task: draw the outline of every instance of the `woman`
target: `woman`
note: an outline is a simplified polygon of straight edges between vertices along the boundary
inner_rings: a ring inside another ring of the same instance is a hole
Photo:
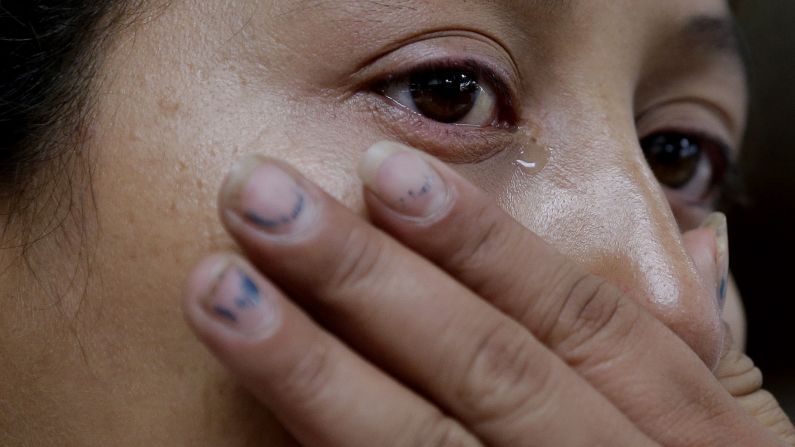
[[[39,40],[5,39],[19,61],[4,72],[5,169],[8,186],[2,295],[2,445],[774,445],[793,440],[791,424],[761,387],[759,372],[737,349],[743,336],[739,298],[728,283],[725,221],[711,210],[741,139],[745,117],[745,79],[728,7],[723,0],[520,2],[213,2],[112,2],[6,5],[19,31]],[[183,307],[189,326],[182,321],[177,298],[188,275]],[[221,362],[195,342],[189,325]],[[237,161],[217,200],[222,179]],[[48,46],[62,50],[54,55],[39,52]]]

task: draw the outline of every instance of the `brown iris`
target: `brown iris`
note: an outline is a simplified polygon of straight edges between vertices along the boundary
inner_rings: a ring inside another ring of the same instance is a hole
[[[409,80],[409,91],[416,107],[418,112],[433,120],[444,123],[454,123],[465,117],[471,110],[475,104],[481,89],[474,75],[458,70],[437,69],[412,74]]]
[[[698,142],[691,137],[684,134],[672,132],[654,134],[641,140],[641,146],[643,150],[648,164],[659,182],[664,185],[676,189],[685,186],[696,174],[702,154],[702,150]]]

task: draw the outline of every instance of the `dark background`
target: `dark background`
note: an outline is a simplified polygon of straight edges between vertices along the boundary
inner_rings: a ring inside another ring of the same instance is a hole
[[[747,203],[729,209],[730,263],[745,301],[749,325],[748,351],[764,374],[766,387],[774,393],[791,417],[795,415],[795,298],[792,287],[795,280],[795,144],[795,0],[749,0],[740,3],[737,16],[750,53],[748,62],[752,95],[750,120],[745,149],[740,159],[747,195]]]

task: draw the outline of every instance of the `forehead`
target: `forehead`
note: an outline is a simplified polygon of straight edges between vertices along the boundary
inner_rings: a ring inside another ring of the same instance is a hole
[[[452,19],[460,19],[473,15],[479,15],[485,19],[499,18],[518,26],[529,24],[546,28],[551,28],[587,18],[603,18],[608,16],[640,18],[660,17],[674,18],[695,14],[728,14],[729,9],[727,0],[515,0],[395,0],[386,2],[375,0],[287,0],[271,2],[269,10],[279,12],[273,16],[296,18],[324,18],[328,20],[345,20],[360,21],[365,17],[376,23],[386,23],[389,19],[410,18],[421,22],[428,18],[442,16]],[[408,26],[412,23],[403,23]]]
[[[386,13],[410,10],[443,10],[448,14],[472,8],[484,7],[519,12],[531,12],[537,15],[543,15],[571,13],[584,9],[604,9],[613,6],[626,10],[651,8],[657,10],[671,8],[675,9],[706,8],[726,10],[728,6],[727,0],[668,0],[664,1],[654,0],[394,0],[387,2],[374,0],[282,0],[270,2],[272,6],[288,10],[308,12],[312,9],[321,9],[356,10],[363,13]]]
[[[230,2],[239,8],[247,9],[247,24],[267,33],[275,40],[286,42],[282,36],[296,36],[303,42],[300,49],[307,52],[322,48],[323,55],[345,45],[355,45],[370,49],[386,41],[398,45],[401,39],[410,39],[412,34],[449,29],[472,29],[513,47],[534,46],[540,51],[556,42],[565,43],[590,38],[594,35],[613,35],[625,40],[648,40],[657,35],[674,34],[697,16],[729,18],[730,14],[727,0],[431,0],[395,0],[386,2],[375,0],[287,0],[267,2],[248,0],[244,2]],[[223,7],[228,12],[228,4]]]
[[[639,59],[641,54],[658,52],[661,46],[669,51],[723,53],[739,61],[728,2],[724,0],[347,0],[247,0],[227,1],[190,3],[198,13],[192,16],[213,17],[215,21],[226,21],[227,32],[233,34],[228,41],[242,41],[252,59],[271,66],[282,66],[285,61],[274,57],[273,47],[289,52],[290,63],[301,62],[334,77],[345,66],[363,66],[375,58],[431,33],[454,31],[473,31],[500,45],[520,64],[523,57],[531,70],[536,70],[540,64],[551,64],[554,58],[577,58],[594,50],[609,52],[610,59]],[[194,19],[193,26],[204,27],[207,23]],[[206,31],[199,27],[198,35]]]

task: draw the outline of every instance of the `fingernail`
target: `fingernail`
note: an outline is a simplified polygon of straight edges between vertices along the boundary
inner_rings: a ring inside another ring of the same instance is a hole
[[[275,326],[278,314],[274,301],[268,298],[254,280],[239,267],[229,264],[203,299],[201,304],[205,312],[218,322],[239,333],[246,336],[262,335]]]
[[[359,174],[368,189],[376,195],[391,209],[404,216],[411,218],[429,218],[444,208],[449,200],[449,189],[437,171],[413,149],[393,142],[378,142],[367,150],[359,167]]]
[[[728,285],[729,265],[729,254],[728,235],[727,220],[725,214],[720,212],[716,212],[709,215],[700,227],[712,229],[715,233],[716,239],[716,250],[715,257],[718,275],[717,293],[719,306],[722,310],[725,303]]]
[[[233,207],[235,212],[247,222],[265,233],[276,236],[294,234],[307,227],[312,222],[310,212],[312,205],[310,197],[297,181],[286,171],[274,163],[266,161],[257,156],[251,156],[239,162],[234,170],[225,189],[226,203]]]

